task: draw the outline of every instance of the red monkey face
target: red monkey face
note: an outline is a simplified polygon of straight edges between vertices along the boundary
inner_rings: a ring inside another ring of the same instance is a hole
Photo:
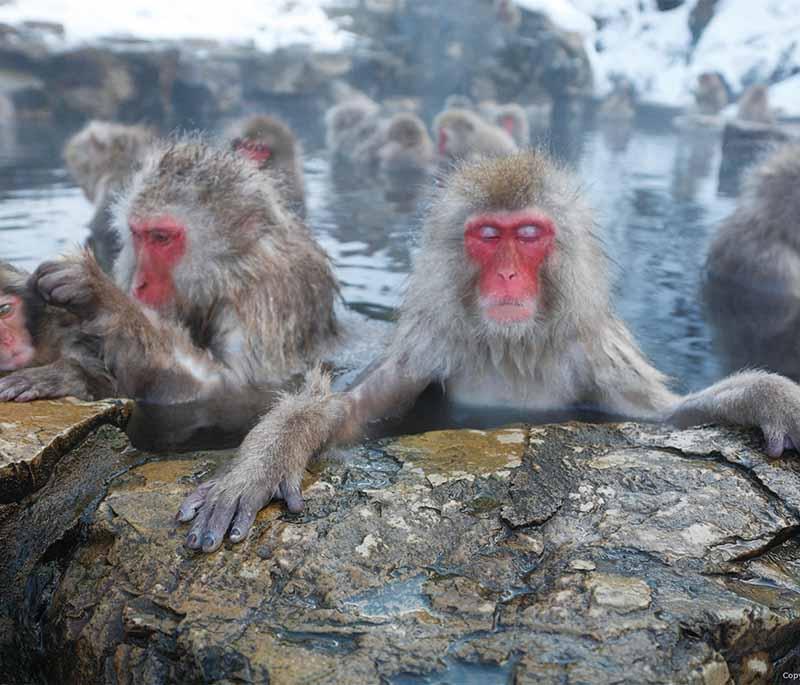
[[[22,299],[15,295],[0,295],[0,371],[12,371],[26,367],[34,360],[35,350],[32,339],[27,327],[24,306]]]
[[[186,227],[170,217],[156,217],[158,218],[132,221],[130,227],[136,261],[136,270],[133,281],[131,294],[140,302],[157,310],[173,302],[175,298],[174,271],[186,252]]]
[[[541,213],[526,210],[515,212],[502,212],[472,216],[465,224],[464,244],[468,259],[479,267],[478,290],[480,307],[485,317],[498,323],[513,323],[527,321],[534,315],[540,286],[540,268],[553,248],[555,231],[552,221]]]
[[[251,160],[260,166],[264,166],[272,156],[272,149],[268,144],[260,143],[250,139],[243,139],[237,138],[233,143],[233,148],[243,156]]]

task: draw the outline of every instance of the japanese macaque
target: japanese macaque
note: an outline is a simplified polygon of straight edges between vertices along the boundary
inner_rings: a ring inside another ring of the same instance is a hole
[[[231,143],[232,148],[251,160],[261,169],[270,169],[275,173],[290,207],[301,215],[305,216],[305,198],[300,145],[288,126],[274,117],[265,115],[257,115],[235,123],[228,132],[228,139]]]
[[[5,262],[0,262],[0,372],[14,372],[0,379],[0,401],[27,401],[66,396],[89,400],[112,396],[113,392],[111,380],[93,348],[92,341],[82,336],[78,330],[75,317],[69,313],[46,306],[28,284],[29,274]]]
[[[431,167],[435,155],[432,141],[423,122],[416,115],[409,113],[401,113],[393,116],[388,123],[385,134],[385,142],[378,152],[381,171],[386,173],[423,172]]]
[[[436,136],[440,161],[447,163],[456,160],[466,160],[482,156],[493,157],[507,155],[517,152],[517,146],[512,137],[504,130],[485,121],[477,114],[466,110],[452,109],[439,114],[434,121],[434,130]]]
[[[712,72],[704,72],[698,76],[697,83],[694,93],[697,110],[699,113],[707,115],[717,115],[728,105],[729,101],[728,92],[719,74]]]
[[[738,104],[737,117],[742,120],[766,124],[774,123],[775,119],[769,107],[768,92],[767,86],[759,84],[749,87],[742,95]]]
[[[719,228],[709,250],[708,269],[712,277],[729,282],[732,288],[746,288],[793,296],[800,298],[800,195],[797,190],[800,186],[800,143],[790,143],[782,146],[749,172],[744,181],[737,209]]]
[[[510,32],[514,32],[518,30],[521,24],[522,18],[521,10],[513,0],[495,0],[494,6],[497,19],[504,29]]]
[[[114,193],[119,192],[135,170],[148,146],[154,141],[154,133],[145,127],[119,124],[94,120],[69,139],[64,149],[64,157],[67,167],[76,183],[83,191],[88,200],[95,205],[96,211],[89,225],[90,233],[87,243],[104,271],[109,273],[120,248],[119,238],[111,226],[111,208]]]
[[[337,328],[333,307],[338,288],[327,257],[301,221],[285,207],[280,191],[249,161],[231,150],[217,150],[193,139],[159,143],[153,147],[114,210],[114,225],[122,238],[122,250],[115,266],[115,283],[102,272],[91,255],[81,255],[40,265],[32,279],[45,302],[75,313],[82,331],[101,340],[101,357],[118,384],[121,395],[149,402],[204,401],[246,388],[277,385],[306,368],[335,337]]]
[[[615,83],[612,91],[601,104],[598,110],[597,115],[600,120],[621,123],[626,123],[632,121],[635,117],[636,112],[635,105],[635,92],[632,84],[625,79],[620,79]]]
[[[362,139],[364,127],[377,117],[380,109],[377,103],[363,96],[355,96],[330,108],[325,115],[326,145],[333,159],[349,156],[355,145]]]
[[[490,122],[506,131],[511,137],[519,148],[524,148],[530,146],[530,128],[527,114],[524,108],[515,103],[499,104],[488,102],[481,104],[481,114]]]
[[[227,533],[233,542],[244,539],[259,509],[275,497],[283,497],[292,512],[304,507],[299,483],[309,459],[332,445],[357,439],[374,422],[407,410],[429,386],[442,388],[447,401],[461,406],[506,407],[529,413],[566,408],[593,407],[608,414],[686,426],[710,421],[759,426],[766,436],[768,454],[776,456],[800,441],[800,386],[782,377],[759,372],[736,374],[703,391],[680,398],[668,389],[663,375],[650,365],[611,306],[606,262],[580,182],[541,153],[529,152],[464,164],[446,178],[430,209],[396,329],[384,355],[373,363],[348,392],[333,392],[324,373],[312,372],[304,390],[279,402],[245,439],[229,470],[199,487],[179,508],[180,521],[195,519],[186,539],[190,548],[211,551],[219,547]]]

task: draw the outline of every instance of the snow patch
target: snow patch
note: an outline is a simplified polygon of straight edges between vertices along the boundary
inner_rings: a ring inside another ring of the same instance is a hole
[[[339,51],[348,44],[348,35],[326,16],[322,0],[232,0],[221,6],[215,3],[155,0],[116,0],[17,0],[0,6],[0,22],[15,24],[25,21],[44,21],[61,23],[65,29],[65,48],[95,41],[99,38],[133,38],[159,40],[205,39],[233,45],[251,46],[262,51],[270,51],[293,44],[309,45],[320,51]]]

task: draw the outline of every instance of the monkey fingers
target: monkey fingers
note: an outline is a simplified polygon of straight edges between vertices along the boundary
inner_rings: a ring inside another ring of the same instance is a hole
[[[766,442],[766,451],[768,455],[773,458],[777,458],[782,456],[784,451],[797,451],[797,445],[800,445],[800,432],[787,433],[786,431],[765,426],[761,428]]]
[[[83,310],[94,303],[95,295],[90,278],[82,259],[67,259],[59,261],[46,262],[40,265],[31,277],[31,281],[43,299],[49,304],[73,310]]]
[[[64,393],[58,393],[60,383],[58,378],[49,377],[47,373],[39,373],[39,369],[26,369],[14,373],[0,379],[0,401],[5,402],[9,401],[26,402],[41,399],[63,396]]]

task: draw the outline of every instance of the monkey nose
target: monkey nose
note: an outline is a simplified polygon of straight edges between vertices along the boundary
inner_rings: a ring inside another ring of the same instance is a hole
[[[497,274],[504,280],[511,280],[517,277],[516,269],[500,269]]]

